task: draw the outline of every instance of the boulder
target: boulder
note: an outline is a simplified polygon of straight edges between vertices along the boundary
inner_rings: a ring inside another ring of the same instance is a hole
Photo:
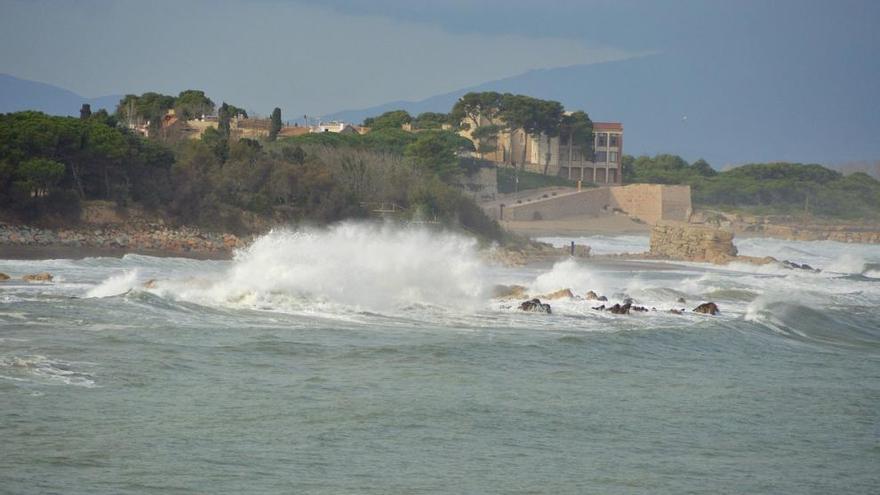
[[[524,286],[516,285],[496,285],[493,289],[493,297],[505,299],[514,298],[522,298],[528,295]]]
[[[10,279],[11,277],[8,275],[4,273],[0,272],[0,281],[5,281]]]
[[[520,310],[530,312],[541,312],[549,314],[551,313],[551,308],[549,304],[543,303],[539,299],[535,298],[530,300],[524,301],[519,307]]]
[[[49,282],[53,280],[53,276],[45,271],[41,273],[33,274],[29,274],[22,277],[23,281],[34,282]]]
[[[608,310],[613,314],[629,314],[631,307],[631,303],[625,303],[621,305],[617,303]]]
[[[157,288],[158,285],[156,280],[154,279],[150,279],[143,284],[143,287],[147,289],[153,289]]]
[[[544,295],[540,296],[538,298],[553,300],[566,298],[571,299],[575,298],[575,296],[570,289],[566,288]]]
[[[717,305],[713,302],[709,302],[698,305],[693,311],[699,313],[714,315],[718,314],[720,311]]]
[[[603,296],[600,296],[595,292],[591,290],[586,293],[585,298],[586,300],[590,300],[607,301],[607,298]]]

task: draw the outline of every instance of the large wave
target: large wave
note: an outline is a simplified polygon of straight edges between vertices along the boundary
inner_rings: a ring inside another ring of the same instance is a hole
[[[301,309],[304,305],[330,303],[371,310],[385,310],[420,304],[450,307],[475,304],[485,293],[476,241],[451,232],[442,232],[420,227],[403,227],[386,224],[344,222],[325,228],[311,228],[296,230],[274,230],[236,253],[232,265],[219,279],[208,282],[161,283],[160,287],[181,298],[204,303],[244,305],[265,308],[293,305]]]

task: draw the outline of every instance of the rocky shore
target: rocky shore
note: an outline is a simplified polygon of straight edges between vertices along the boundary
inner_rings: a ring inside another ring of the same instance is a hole
[[[127,252],[159,253],[182,256],[193,255],[226,257],[235,249],[244,246],[247,240],[231,234],[206,232],[192,227],[171,228],[160,224],[135,225],[117,224],[95,225],[63,229],[46,229],[23,225],[0,224],[0,249],[7,248],[17,249],[62,248],[109,250],[123,250]]]

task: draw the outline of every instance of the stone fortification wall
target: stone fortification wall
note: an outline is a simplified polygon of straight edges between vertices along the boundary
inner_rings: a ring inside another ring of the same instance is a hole
[[[649,254],[655,257],[667,259],[706,262],[722,264],[735,259],[738,251],[733,243],[734,236],[732,232],[709,227],[677,222],[661,222],[652,229]]]
[[[610,197],[607,188],[592,188],[577,192],[569,193],[519,204],[507,205],[504,209],[503,219],[524,221],[537,220],[554,220],[575,215],[592,214],[597,214],[605,208],[610,208]]]
[[[687,222],[691,214],[690,187],[652,184],[635,184],[624,186],[600,187],[536,200],[520,204],[512,204],[505,207],[504,220],[551,220],[580,215],[597,215],[619,209],[631,216],[652,225],[662,220]]]

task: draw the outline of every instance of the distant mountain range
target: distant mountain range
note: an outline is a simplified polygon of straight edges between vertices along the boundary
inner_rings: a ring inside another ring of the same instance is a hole
[[[494,91],[519,93],[562,102],[567,109],[583,109],[596,121],[620,121],[625,127],[625,149],[628,154],[674,153],[691,160],[704,158],[717,168],[751,162],[784,161],[833,164],[852,161],[875,160],[880,156],[880,142],[872,131],[880,127],[880,113],[874,112],[869,103],[877,98],[863,90],[846,91],[856,74],[825,73],[820,80],[784,60],[770,70],[727,67],[702,58],[661,54],[621,61],[534,71],[416,101],[396,101],[365,109],[336,112],[325,117],[359,123],[365,117],[400,108],[415,114],[426,111],[449,111],[459,97],[469,91]],[[813,78],[810,84],[803,84],[806,78]]]
[[[76,94],[68,90],[49,84],[21,79],[5,74],[0,74],[0,113],[4,113],[28,110],[37,110],[51,115],[78,116],[82,104],[89,103],[93,112],[103,108],[112,113],[123,96],[117,95],[112,95],[93,98],[87,98]]]

